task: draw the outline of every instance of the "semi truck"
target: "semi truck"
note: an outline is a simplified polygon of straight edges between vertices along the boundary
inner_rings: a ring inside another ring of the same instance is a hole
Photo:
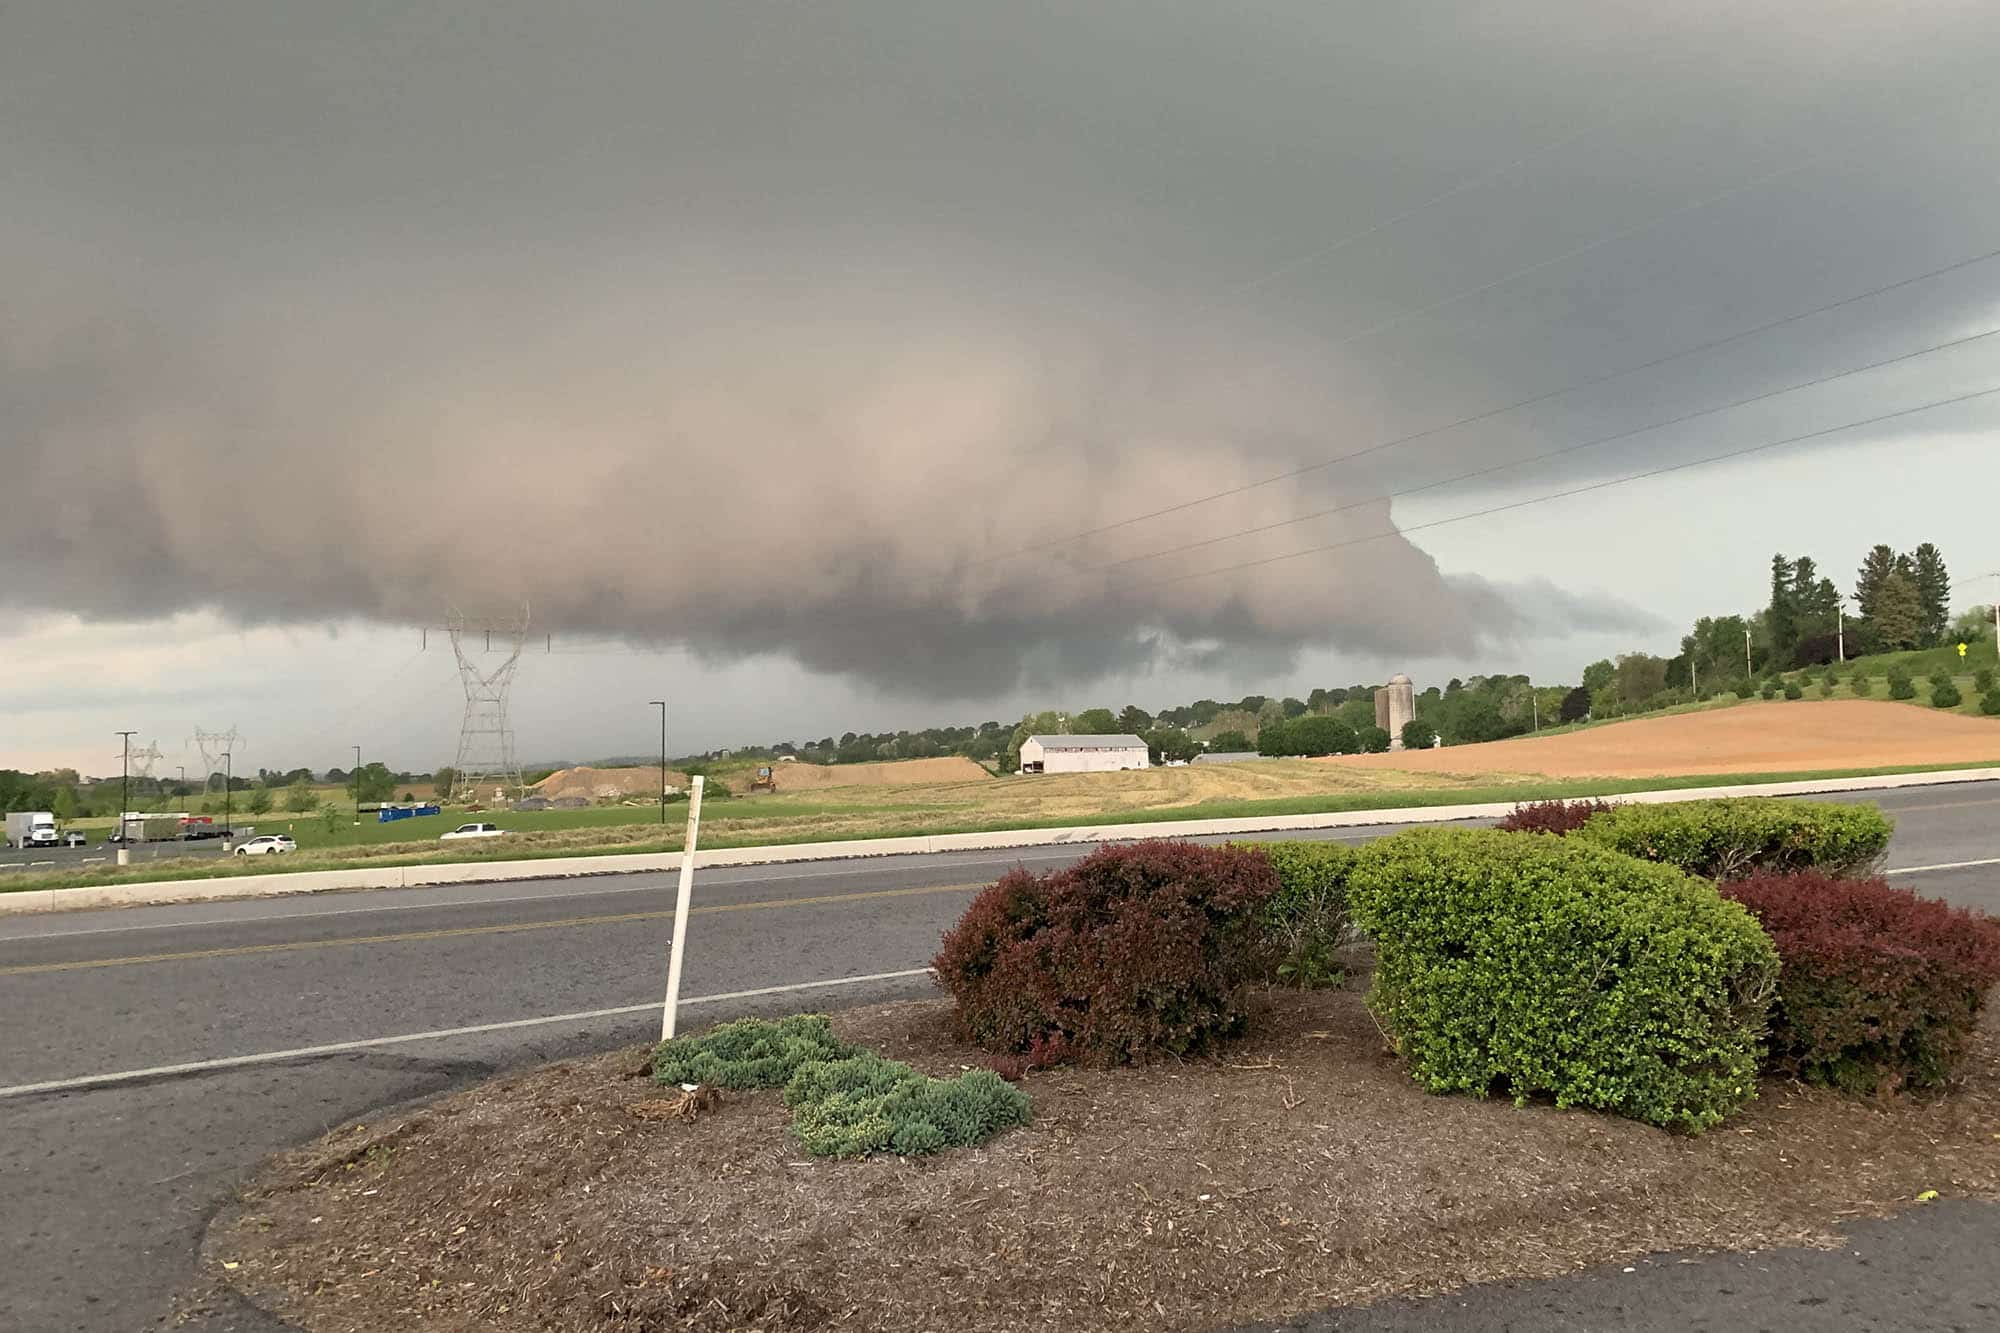
[[[52,812],[9,812],[6,817],[6,843],[9,848],[17,849],[56,847],[59,837],[55,818]]]

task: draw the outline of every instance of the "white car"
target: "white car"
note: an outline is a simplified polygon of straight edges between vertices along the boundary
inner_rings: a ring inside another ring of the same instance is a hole
[[[468,823],[440,836],[441,841],[485,838],[503,836],[506,831],[490,823]]]
[[[288,853],[297,851],[296,843],[291,837],[283,835],[264,835],[249,839],[234,850],[237,856]]]

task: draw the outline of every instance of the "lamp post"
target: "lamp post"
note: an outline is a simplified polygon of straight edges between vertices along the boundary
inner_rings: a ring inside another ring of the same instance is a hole
[[[660,822],[663,829],[667,822],[667,784],[666,723],[666,702],[660,700],[650,701],[650,705],[660,709]]]
[[[225,817],[223,849],[226,853],[232,849],[233,839],[233,756],[229,751],[225,751],[222,756],[225,760]]]
[[[128,730],[118,732],[122,739],[123,753],[121,769],[121,801],[117,824],[117,864],[124,865],[130,862],[128,839],[129,833],[129,763],[130,737],[137,732]]]
[[[361,765],[361,748],[358,744],[353,747],[355,757],[354,772],[355,808],[354,825],[359,828],[361,820],[361,792],[362,788]]]

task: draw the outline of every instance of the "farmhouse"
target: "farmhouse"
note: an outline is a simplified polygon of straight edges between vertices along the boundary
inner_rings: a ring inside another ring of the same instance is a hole
[[[1101,772],[1149,768],[1149,752],[1146,742],[1134,735],[1034,735],[1023,741],[1020,752],[1020,772],[1025,773]]]

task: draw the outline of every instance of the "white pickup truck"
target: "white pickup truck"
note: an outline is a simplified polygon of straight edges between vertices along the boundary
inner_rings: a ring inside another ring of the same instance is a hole
[[[51,812],[31,812],[11,812],[6,815],[6,845],[12,849],[51,848],[58,845],[59,837],[55,817]]]

